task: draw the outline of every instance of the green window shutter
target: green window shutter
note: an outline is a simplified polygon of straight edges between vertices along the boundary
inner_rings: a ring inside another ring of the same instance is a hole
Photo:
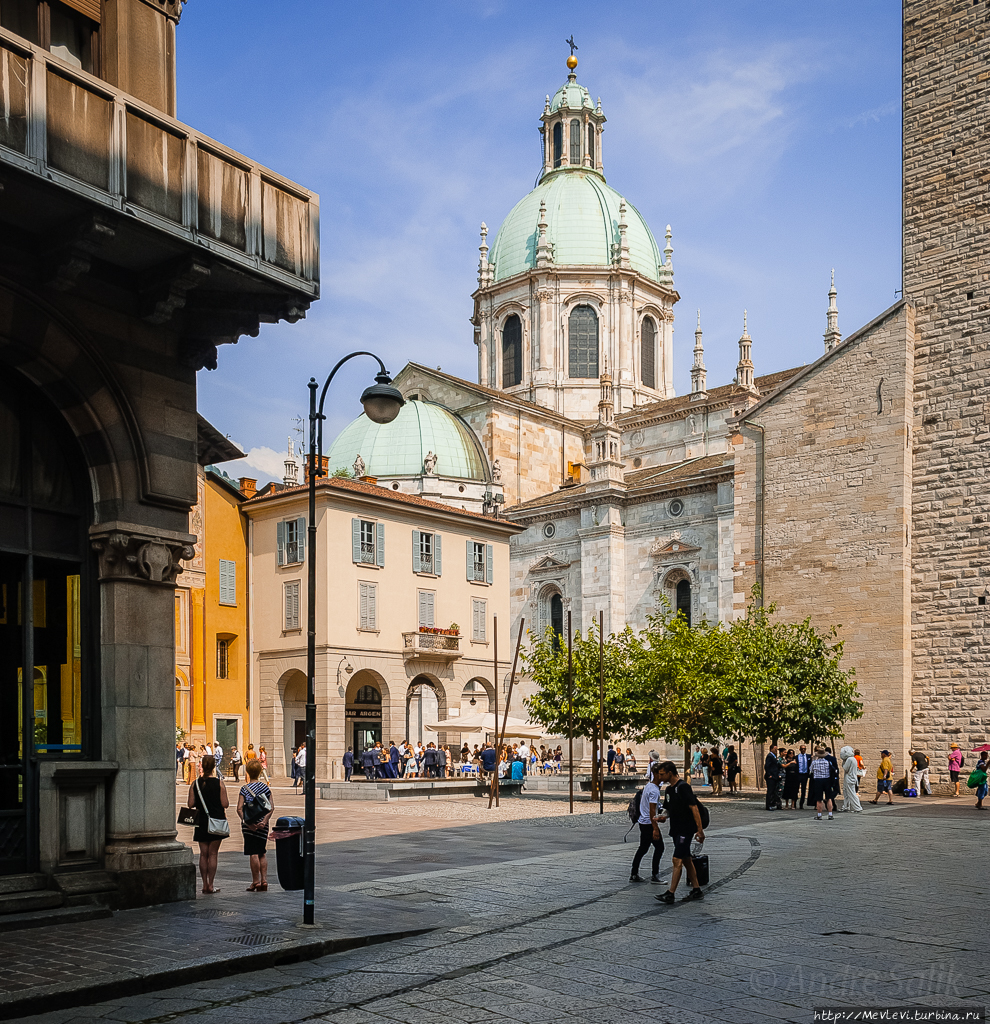
[[[434,533],[434,573],[438,577],[442,575],[441,546],[441,535],[438,533]]]
[[[359,625],[361,629],[367,629],[371,628],[369,624],[369,585],[365,583],[359,583]]]
[[[379,522],[376,527],[376,564],[380,567],[384,567],[385,563],[385,523]]]
[[[361,560],[361,549],[360,545],[361,539],[361,520],[357,518],[352,518],[352,561],[358,564]]]
[[[230,605],[236,605],[236,565],[234,561],[220,559],[219,564],[220,591],[219,598],[221,604]]]
[[[434,628],[435,622],[435,618],[434,593],[430,591],[419,591],[419,626]]]
[[[276,524],[277,528],[277,557],[278,565],[285,565],[285,523],[281,521]]]
[[[296,520],[297,526],[297,550],[298,552],[297,561],[301,562],[305,561],[306,542],[307,530],[307,522],[304,517],[300,517]]]
[[[493,583],[493,545],[487,543],[486,548],[486,581],[489,585]]]
[[[468,581],[473,581],[474,577],[473,554],[473,541],[469,540],[466,543],[466,577]]]
[[[421,572],[420,547],[420,530],[412,530],[412,550],[413,570],[415,574]]]

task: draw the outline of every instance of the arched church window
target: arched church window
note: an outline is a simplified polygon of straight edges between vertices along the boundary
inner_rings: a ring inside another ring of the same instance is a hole
[[[572,378],[597,378],[599,374],[598,343],[598,317],[590,305],[578,305],[571,311],[568,322],[568,375]]]
[[[681,579],[677,584],[676,589],[676,612],[684,617],[686,623],[690,628],[691,622],[691,586],[689,581],[685,579]]]
[[[563,133],[562,128],[562,123],[559,121],[553,125],[553,165],[555,168],[561,166],[562,161],[563,141],[562,137]]]
[[[656,328],[652,317],[647,317],[642,321],[641,334],[641,377],[644,385],[652,389],[656,387],[655,359],[656,345]]]
[[[587,149],[591,166],[595,167],[596,163],[595,150],[595,129],[594,125],[589,124],[587,131]]]
[[[577,119],[573,119],[570,123],[570,148],[569,163],[573,166],[577,166],[581,164],[581,135],[580,124]]]
[[[559,651],[563,637],[563,604],[561,595],[556,593],[551,597],[550,604],[550,624],[554,640],[554,649]]]
[[[512,314],[506,319],[502,331],[502,387],[507,388],[520,384],[522,380],[522,330],[521,321],[518,315]]]

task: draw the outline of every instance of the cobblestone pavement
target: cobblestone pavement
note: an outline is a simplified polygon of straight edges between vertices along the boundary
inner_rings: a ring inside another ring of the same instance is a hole
[[[706,847],[713,864],[713,881],[703,901],[662,907],[651,898],[659,886],[627,884],[632,847],[614,843],[584,850],[559,850],[548,822],[546,851],[508,862],[411,872],[381,881],[353,881],[321,892],[324,913],[346,894],[444,911],[456,923],[414,938],[232,977],[28,1018],[38,1024],[108,1021],[147,1024],[176,1020],[270,1024],[310,1021],[350,1024],[385,1022],[621,1022],[625,1024],[691,1024],[811,1021],[813,1006],[984,1006],[990,986],[981,931],[988,886],[982,852],[987,824],[966,801],[933,801],[914,808],[878,809],[816,823],[812,815],[764,815],[751,808],[746,823],[712,830]]]

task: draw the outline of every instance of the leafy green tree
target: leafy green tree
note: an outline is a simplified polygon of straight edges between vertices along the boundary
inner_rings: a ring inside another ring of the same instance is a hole
[[[346,467],[338,467],[329,475],[333,478],[344,478],[348,479],[353,477],[352,471]]]

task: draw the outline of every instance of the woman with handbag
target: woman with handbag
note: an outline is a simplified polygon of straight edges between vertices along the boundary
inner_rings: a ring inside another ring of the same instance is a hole
[[[240,788],[236,811],[242,822],[243,851],[250,859],[252,883],[246,891],[267,892],[267,842],[269,834],[269,822],[273,812],[273,801],[270,788],[260,778],[262,767],[259,760],[253,759],[246,763],[247,783]]]
[[[200,854],[200,872],[203,884],[202,892],[207,895],[219,891],[214,885],[220,841],[229,836],[229,825],[226,820],[225,810],[229,805],[228,795],[222,780],[215,776],[216,761],[213,754],[205,754],[201,761],[202,777],[195,780],[190,787],[186,807],[199,809],[199,819],[194,831],[193,840],[199,844]]]

